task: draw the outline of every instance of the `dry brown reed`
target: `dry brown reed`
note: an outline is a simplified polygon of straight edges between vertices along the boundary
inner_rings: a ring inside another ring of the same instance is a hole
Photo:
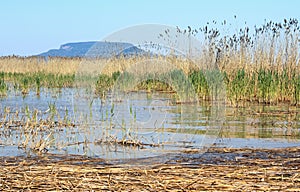
[[[170,65],[174,65],[171,69],[181,69],[187,73],[192,69],[196,69],[195,64],[193,66],[189,61],[171,57],[166,58],[164,57],[158,57],[150,59],[146,57],[114,58],[107,59],[99,58],[92,59],[82,58],[73,58],[51,57],[47,59],[36,57],[22,57],[10,56],[8,57],[0,57],[0,71],[7,73],[34,73],[41,72],[53,74],[74,74],[83,72],[84,73],[90,73],[99,75],[99,73],[110,75],[118,71],[123,72],[129,69],[134,65],[149,63],[149,60],[153,60],[152,62],[156,61],[156,63],[161,62],[167,63]],[[152,70],[157,71],[157,66],[153,66],[149,65],[145,71]]]
[[[9,158],[1,157],[0,174],[0,187],[1,191],[18,191],[22,190],[39,191],[100,191],[104,190],[109,191],[299,191],[300,185],[299,148],[289,148],[287,149],[260,150],[248,149],[211,149],[211,152],[218,153],[234,153],[243,154],[243,157],[232,160],[220,160],[221,164],[212,160],[211,163],[198,163],[193,165],[173,164],[159,164],[148,167],[127,167],[123,165],[105,165],[102,159],[92,159],[81,157],[70,157],[66,159],[60,159],[56,157],[47,156],[36,158]],[[261,154],[264,153],[270,154],[267,159],[261,158],[249,158],[256,154]],[[288,157],[281,154],[289,154]]]
[[[80,58],[74,58],[70,59],[64,58],[51,58],[46,60],[46,59],[35,57],[23,57],[9,56],[7,57],[1,57],[0,60],[0,68],[2,72],[11,73],[31,73],[42,72],[56,74],[72,74],[76,71],[81,60]]]
[[[107,59],[99,58],[61,58],[21,57],[12,56],[0,58],[0,72],[9,73],[31,73],[40,72],[54,74],[94,74],[99,75],[99,73],[111,75],[115,72],[142,72],[146,73],[153,72],[164,72],[171,69],[180,69],[186,74],[213,66],[221,70],[226,76],[227,95],[232,105],[239,105],[240,101],[245,102],[255,102],[269,104],[277,104],[281,102],[287,102],[293,105],[299,105],[300,101],[300,53],[299,49],[300,27],[297,19],[284,19],[282,23],[277,23],[272,21],[266,22],[260,27],[255,26],[252,30],[245,26],[232,35],[224,34],[216,28],[209,25],[199,29],[205,38],[203,46],[199,48],[201,51],[198,57],[193,61],[173,55],[163,56],[154,56],[116,57]],[[6,84],[2,83],[2,94],[5,95]],[[195,30],[188,29],[183,31],[189,31],[189,36],[194,34]],[[196,82],[201,75],[194,74]],[[203,98],[208,98],[207,95],[201,95],[203,91],[198,95]],[[206,83],[203,81],[200,87]],[[201,90],[206,89],[203,86]]]

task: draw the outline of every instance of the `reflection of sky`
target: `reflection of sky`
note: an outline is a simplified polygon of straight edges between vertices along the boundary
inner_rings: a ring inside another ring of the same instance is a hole
[[[1,98],[1,113],[3,114],[4,107],[10,107],[12,114],[17,110],[21,111],[19,115],[21,117],[24,112],[24,107],[29,106],[30,111],[37,109],[43,112],[42,117],[45,118],[50,115],[49,109],[49,104],[55,104],[56,108],[60,114],[60,120],[63,119],[67,108],[70,119],[76,118],[76,122],[83,123],[74,128],[70,127],[52,128],[46,132],[44,136],[48,135],[49,131],[53,130],[54,143],[50,149],[51,153],[70,154],[84,154],[109,158],[129,158],[146,157],[158,155],[168,152],[177,152],[182,149],[191,148],[200,148],[204,146],[209,146],[215,142],[220,146],[231,147],[254,147],[271,148],[276,147],[299,146],[299,123],[296,118],[289,121],[283,116],[281,118],[275,115],[256,115],[255,111],[262,111],[262,106],[252,106],[248,109],[240,109],[232,108],[226,109],[226,122],[220,127],[214,127],[211,104],[194,105],[190,104],[174,105],[171,101],[172,95],[168,94],[148,93],[133,93],[128,96],[129,100],[124,97],[122,101],[115,101],[103,103],[98,99],[90,100],[86,99],[85,94],[78,94],[72,89],[64,89],[60,92],[45,89],[41,93],[40,99],[32,92],[23,99],[21,95],[16,97],[13,92],[8,97]],[[153,148],[146,146],[146,150],[127,148],[122,146],[98,144],[91,144],[104,138],[106,131],[113,137],[120,139],[126,134],[130,134],[129,139],[136,136],[141,141],[145,143],[163,143],[166,145]],[[4,134],[0,134],[0,154],[7,155],[19,154],[23,155],[24,151],[14,146],[20,143],[20,137],[16,137],[21,133],[17,126],[10,134],[4,138]],[[285,110],[282,106],[278,107],[270,107],[264,106],[263,112]],[[209,129],[221,131],[213,134],[203,134],[202,130],[209,130]],[[85,140],[93,142],[89,144],[82,143],[78,145],[73,143],[82,142]],[[4,133],[7,127],[0,127],[0,132]],[[5,144],[11,145],[6,148]],[[109,97],[113,100],[113,95]],[[114,102],[114,110],[112,108]],[[56,116],[55,120],[59,120]],[[276,120],[275,124],[272,122]]]

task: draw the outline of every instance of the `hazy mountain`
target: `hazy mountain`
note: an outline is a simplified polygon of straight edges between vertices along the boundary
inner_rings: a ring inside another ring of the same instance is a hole
[[[90,42],[83,42],[69,43],[61,45],[59,49],[52,49],[46,52],[40,54],[37,56],[48,56],[69,57],[102,57],[107,58],[107,57],[124,55],[125,56],[140,55],[145,54],[147,53],[143,50],[129,43],[114,42],[92,41]]]

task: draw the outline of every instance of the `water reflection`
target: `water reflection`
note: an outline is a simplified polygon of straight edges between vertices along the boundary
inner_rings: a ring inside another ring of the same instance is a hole
[[[165,93],[130,92],[116,98],[110,95],[106,101],[87,95],[84,90],[66,89],[61,90],[43,89],[40,96],[36,96],[35,92],[31,92],[25,97],[16,93],[10,93],[8,97],[1,98],[0,152],[2,156],[26,155],[29,150],[17,148],[27,139],[36,140],[31,143],[47,139],[48,145],[44,147],[51,153],[64,154],[77,154],[91,156],[103,157],[110,159],[144,158],[176,153],[186,149],[203,148],[213,145],[228,147],[254,147],[265,148],[299,146],[300,134],[300,108],[288,106],[266,106],[252,105],[242,108],[225,107],[224,112],[224,122],[216,122],[215,118],[220,110],[209,102],[197,104],[175,104],[173,95]],[[38,130],[34,137],[24,130],[26,122],[33,118],[33,111],[37,111],[38,115],[36,122],[52,122],[53,125],[36,126]],[[137,141],[130,145],[129,141]],[[42,118],[46,121],[38,121]]]

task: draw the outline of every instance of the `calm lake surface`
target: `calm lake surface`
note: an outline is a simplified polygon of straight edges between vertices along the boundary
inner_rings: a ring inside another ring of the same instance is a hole
[[[241,148],[279,148],[300,146],[300,108],[285,105],[275,106],[267,106],[252,104],[237,108],[208,102],[195,104],[175,104],[174,95],[166,93],[133,92],[117,95],[109,94],[104,103],[98,98],[92,98],[82,90],[67,88],[62,90],[48,89],[43,89],[38,97],[32,90],[25,98],[22,94],[10,91],[8,97],[1,97],[0,112],[0,156],[10,156],[31,155],[35,154],[33,148],[44,143],[42,153],[67,155],[71,154],[112,159],[124,159],[158,157],[162,157],[168,154],[177,154],[183,152],[197,150],[204,151],[211,146],[218,147]]]

